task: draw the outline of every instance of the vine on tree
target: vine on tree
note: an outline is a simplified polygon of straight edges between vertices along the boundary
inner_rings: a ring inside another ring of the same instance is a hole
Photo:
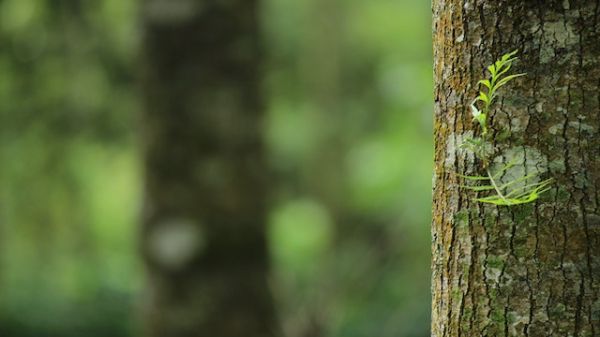
[[[515,159],[501,166],[493,172],[490,166],[491,158],[495,151],[493,135],[490,131],[489,119],[493,104],[498,96],[498,90],[514,79],[526,75],[525,73],[509,74],[513,63],[516,59],[517,50],[504,55],[493,64],[487,67],[489,77],[478,82],[479,85],[485,87],[473,101],[470,106],[471,114],[481,130],[480,137],[467,138],[461,147],[470,150],[481,162],[486,175],[472,176],[458,175],[473,185],[462,185],[461,187],[477,192],[493,192],[487,196],[474,198],[479,202],[503,206],[509,206],[529,203],[538,199],[541,194],[549,190],[552,178],[540,181],[537,173],[527,174],[509,179],[501,179],[512,168],[516,165]]]

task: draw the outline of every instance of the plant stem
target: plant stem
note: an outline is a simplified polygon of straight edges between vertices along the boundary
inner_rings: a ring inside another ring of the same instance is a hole
[[[486,169],[488,176],[492,185],[496,191],[498,195],[507,205],[511,205],[513,203],[506,199],[498,187],[489,169]]]

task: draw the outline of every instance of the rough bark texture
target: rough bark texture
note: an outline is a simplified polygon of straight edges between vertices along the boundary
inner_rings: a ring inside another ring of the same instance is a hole
[[[145,136],[146,199],[142,246],[149,277],[145,319],[148,336],[169,336],[262,337],[275,335],[274,312],[267,280],[269,268],[267,247],[265,237],[267,177],[261,137],[262,103],[260,91],[260,45],[258,37],[257,0],[218,1],[214,0],[145,0],[143,4],[144,34],[144,58]]]
[[[433,228],[433,309],[432,336],[536,336],[600,336],[600,136],[600,1],[434,0],[435,98],[435,162]],[[501,55],[519,49],[520,60],[514,65],[515,71],[529,74],[503,88],[491,119],[499,158],[506,161],[514,157],[524,159],[523,170],[536,170],[544,177],[554,177],[553,189],[536,202],[522,206],[500,207],[473,202],[474,194],[458,187],[462,183],[455,174],[480,173],[480,164],[466,151],[459,147],[465,137],[478,132],[467,107],[477,94],[477,81],[484,76],[483,69]]]

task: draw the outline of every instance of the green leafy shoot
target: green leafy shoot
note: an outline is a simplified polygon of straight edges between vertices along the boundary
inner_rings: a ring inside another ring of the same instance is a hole
[[[492,105],[498,95],[498,89],[504,86],[514,79],[526,75],[525,73],[515,74],[508,75],[514,61],[518,59],[515,55],[517,54],[517,50],[514,51],[504,55],[493,64],[487,67],[489,74],[489,78],[480,80],[478,84],[483,86],[486,90],[481,90],[478,97],[474,99],[470,106],[473,119],[478,122],[482,130],[482,137],[485,139],[488,133],[488,119]],[[478,108],[478,102],[482,103],[481,109]]]
[[[492,174],[489,165],[490,157],[494,151],[494,147],[490,139],[488,122],[492,106],[498,95],[498,90],[514,79],[527,75],[523,73],[515,74],[508,74],[516,58],[517,50],[503,56],[487,68],[490,77],[478,81],[479,85],[484,87],[470,105],[473,120],[477,122],[481,129],[481,137],[471,138],[465,140],[461,147],[469,150],[474,153],[476,157],[482,160],[486,175],[478,176],[471,176],[457,175],[465,180],[476,185],[462,185],[461,187],[477,192],[494,192],[491,195],[474,199],[479,202],[492,204],[500,206],[509,206],[529,203],[538,199],[540,195],[551,188],[552,179],[539,181],[537,173],[522,176],[507,182],[501,182],[500,178],[506,174],[508,170],[514,166],[514,162],[509,163],[500,168],[496,173]]]
[[[474,199],[479,202],[492,204],[502,206],[508,206],[528,203],[537,200],[541,194],[549,190],[553,180],[552,178],[537,182],[530,182],[537,179],[538,174],[529,174],[507,182],[501,183],[499,179],[509,169],[514,166],[514,162],[505,165],[493,175],[489,169],[486,170],[486,176],[470,176],[458,175],[462,178],[468,181],[479,183],[481,185],[462,185],[461,187],[477,192],[494,191],[494,195]]]

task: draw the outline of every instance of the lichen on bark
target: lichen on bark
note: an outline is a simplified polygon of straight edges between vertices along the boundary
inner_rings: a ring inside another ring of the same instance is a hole
[[[515,1],[435,0],[433,4],[435,73],[435,172],[432,234],[433,268],[432,289],[433,295],[432,336],[526,336],[531,337],[600,335],[600,214],[600,139],[597,135],[600,122],[600,1]],[[456,173],[469,175],[477,170],[478,162],[456,146],[464,136],[478,132],[467,108],[477,92],[477,84],[486,66],[503,54],[519,49],[518,72],[526,72],[528,76],[517,79],[505,88],[492,114],[492,133],[504,139],[495,145],[501,152],[523,157],[523,170],[534,169],[554,179],[553,189],[534,204],[506,207],[478,204],[472,200],[472,192],[461,189]]]

